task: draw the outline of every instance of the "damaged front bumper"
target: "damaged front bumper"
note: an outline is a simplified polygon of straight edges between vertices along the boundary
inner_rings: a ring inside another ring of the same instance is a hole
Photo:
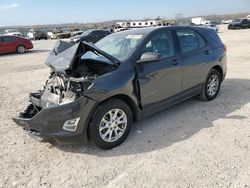
[[[40,100],[41,95],[38,93],[34,93],[30,95],[30,104],[24,113],[20,113],[19,117],[13,119],[16,124],[23,127],[28,133],[32,137],[39,141],[49,141],[53,140],[60,144],[73,143],[82,143],[87,141],[87,129],[91,116],[97,102],[87,97],[83,96],[76,100],[70,103],[59,105],[49,106],[51,107],[40,108],[44,105],[42,100]]]

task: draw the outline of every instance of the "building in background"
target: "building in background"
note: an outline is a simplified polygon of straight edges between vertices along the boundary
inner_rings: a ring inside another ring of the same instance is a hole
[[[132,21],[128,23],[128,26],[131,28],[135,28],[148,27],[159,26],[163,25],[163,21],[161,20],[142,20],[144,21],[140,20],[142,21],[138,20],[140,21]]]
[[[116,26],[115,24],[113,27],[114,32],[117,32],[133,28],[139,28],[148,27],[163,26],[167,26],[171,24],[173,24],[161,19],[148,19],[146,20],[140,20],[132,21],[116,22]]]

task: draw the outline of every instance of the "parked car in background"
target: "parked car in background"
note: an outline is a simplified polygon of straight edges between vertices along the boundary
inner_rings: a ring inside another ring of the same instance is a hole
[[[104,149],[110,149],[117,146],[123,142],[129,134],[132,123],[141,119],[146,116],[198,95],[203,101],[210,101],[216,98],[220,90],[220,86],[226,75],[227,69],[226,48],[214,30],[200,27],[149,27],[151,28],[136,29],[115,33],[104,38],[95,44],[84,42],[75,44],[59,41],[49,55],[45,63],[51,68],[51,73],[44,89],[30,95],[30,102],[26,110],[13,120],[27,131],[30,136],[40,141],[55,141],[62,144],[67,143],[82,143],[89,139],[98,147]]]
[[[59,39],[70,38],[70,34],[69,30],[65,29],[56,29],[52,31],[51,34],[50,39]]]
[[[71,28],[70,31],[70,35],[71,37],[75,36],[80,35],[84,32],[78,28]]]
[[[228,25],[228,29],[243,29],[250,28],[250,19],[239,19],[235,20],[231,23]]]
[[[0,54],[12,53],[16,53],[14,52],[21,54],[25,53],[26,51],[33,48],[33,46],[32,42],[28,39],[22,37],[11,35],[0,35]]]
[[[198,27],[204,27],[212,29],[217,32],[219,31],[219,27],[215,24],[214,24],[210,23],[212,24],[198,25]]]
[[[19,36],[23,36],[22,33],[21,34],[18,30],[14,29],[8,29],[4,31],[4,34],[7,35],[12,35]]]
[[[88,30],[84,32],[80,35],[73,37],[70,38],[70,42],[73,43],[77,43],[81,41],[83,41],[95,43],[97,42],[103,38],[110,34],[110,32],[105,30],[101,30],[93,29],[92,30]]]
[[[31,29],[27,35],[28,38],[32,40],[36,40],[47,39],[48,38],[46,32],[44,32],[40,30],[35,29]]]

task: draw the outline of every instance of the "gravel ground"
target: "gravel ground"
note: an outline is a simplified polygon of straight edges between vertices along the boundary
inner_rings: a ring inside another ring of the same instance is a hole
[[[229,31],[222,25],[220,35],[228,48],[228,74],[217,99],[211,102],[204,102],[194,99],[189,100],[171,108],[151,116],[134,125],[126,142],[119,147],[109,151],[103,151],[90,146],[53,146],[47,143],[40,143],[32,139],[10,119],[24,109],[27,105],[29,93],[41,88],[48,76],[49,68],[43,63],[55,41],[34,41],[34,50],[22,55],[0,55],[0,122],[0,168],[0,187],[29,187],[33,188],[40,187],[162,187],[250,187],[250,47],[250,30]]]

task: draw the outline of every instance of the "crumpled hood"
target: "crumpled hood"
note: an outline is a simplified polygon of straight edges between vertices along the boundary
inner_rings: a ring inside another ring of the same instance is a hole
[[[63,72],[68,69],[69,69],[75,59],[75,56],[79,47],[79,44],[74,45],[70,43],[69,43],[59,40],[56,44],[54,48],[50,51],[48,56],[45,62],[53,71],[59,72]]]
[[[49,52],[49,56],[47,58],[45,62],[53,71],[58,72],[64,73],[66,69],[67,70],[73,67],[73,65],[77,56],[82,55],[88,51],[95,51],[102,55],[113,62],[114,64],[118,64],[121,63],[117,59],[103,51],[98,48],[93,44],[85,42],[80,42],[76,44],[74,44],[59,40],[56,44],[54,48]]]

